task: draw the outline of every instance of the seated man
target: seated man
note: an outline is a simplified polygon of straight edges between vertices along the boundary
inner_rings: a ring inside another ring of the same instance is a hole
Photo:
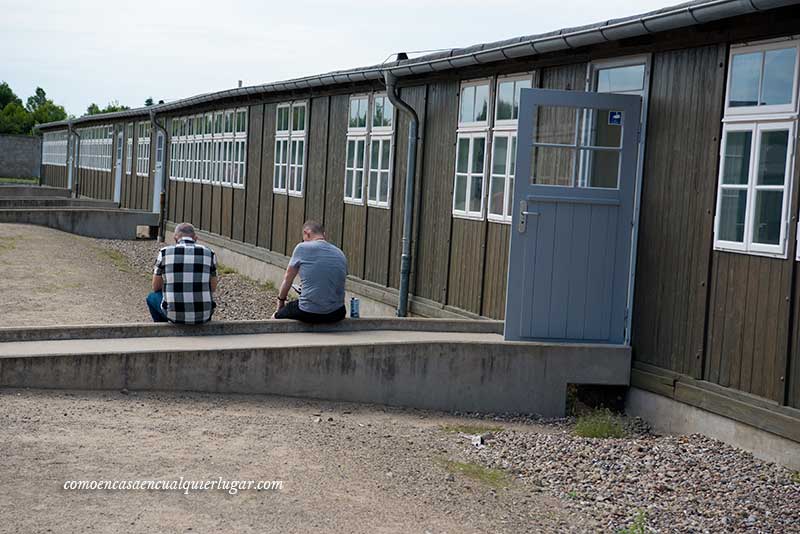
[[[294,319],[310,323],[329,323],[338,321],[346,317],[346,308],[344,304],[345,292],[345,281],[347,274],[347,261],[343,252],[334,245],[326,241],[325,231],[322,225],[313,221],[307,221],[303,226],[303,242],[296,246],[278,293],[278,309],[272,318],[281,319]],[[299,272],[302,286],[299,300],[287,303],[286,298],[294,280]]]
[[[148,295],[146,300],[152,317],[155,322],[168,322],[187,324],[196,324],[210,321],[215,306],[213,295],[217,287],[217,269],[215,253],[210,249],[196,243],[195,231],[191,223],[181,223],[176,226],[174,234],[175,245],[165,247],[160,250],[155,265],[152,281],[153,292]]]

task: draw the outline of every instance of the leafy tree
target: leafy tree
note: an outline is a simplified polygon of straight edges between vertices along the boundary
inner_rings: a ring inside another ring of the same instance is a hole
[[[34,124],[38,124],[56,121],[64,120],[67,118],[67,114],[62,106],[56,105],[53,101],[48,99],[42,104],[37,106],[36,110],[32,114]]]
[[[87,108],[87,115],[94,115],[102,113],[107,113],[126,110],[130,108],[128,106],[120,105],[118,101],[111,101],[106,107],[101,109],[97,104],[93,103]]]
[[[148,97],[145,101],[145,106],[151,106],[155,103],[154,102],[152,97]]]
[[[0,112],[0,133],[9,134],[29,134],[34,124],[33,116],[20,103],[14,102],[8,103]]]
[[[102,112],[99,107],[96,103],[92,103],[87,108],[87,110],[86,114],[89,115],[94,115],[98,114]]]
[[[35,112],[38,107],[45,105],[48,101],[46,96],[46,92],[41,87],[37,87],[34,95],[27,99],[26,108],[31,113]]]
[[[3,81],[0,85],[0,111],[7,105],[12,102],[14,102],[20,106],[22,106],[22,102],[9,86],[7,82]]]

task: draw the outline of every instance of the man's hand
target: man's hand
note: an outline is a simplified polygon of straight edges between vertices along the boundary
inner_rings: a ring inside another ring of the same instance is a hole
[[[277,298],[277,310],[280,310],[286,306],[286,300],[284,299]]]

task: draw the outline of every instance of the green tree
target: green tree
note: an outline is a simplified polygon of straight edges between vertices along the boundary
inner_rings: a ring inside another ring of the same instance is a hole
[[[87,108],[86,114],[89,115],[94,115],[98,114],[102,112],[99,107],[96,103],[91,103]]]
[[[27,99],[26,108],[31,113],[35,112],[38,107],[45,105],[48,101],[46,96],[46,92],[41,87],[37,87],[34,95]]]
[[[9,134],[29,134],[34,124],[33,116],[20,103],[14,102],[9,102],[0,112],[0,133]]]
[[[153,105],[154,103],[153,99],[152,97],[148,97],[145,101],[145,106],[147,106],[148,107]]]
[[[10,87],[7,82],[3,81],[0,85],[0,111],[7,105],[12,102],[16,103],[20,106],[22,106],[22,102],[19,98],[13,91]]]
[[[36,110],[32,114],[34,124],[39,124],[67,119],[67,114],[65,110],[62,106],[57,105],[50,100],[48,100],[42,104],[37,106]]]
[[[128,106],[121,105],[116,100],[109,103],[106,107],[101,109],[97,104],[93,103],[87,108],[87,115],[94,115],[102,113],[107,113],[121,111],[129,109]]]

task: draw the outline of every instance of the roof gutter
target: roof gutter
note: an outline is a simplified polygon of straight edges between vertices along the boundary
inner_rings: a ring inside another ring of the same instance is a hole
[[[254,86],[238,88],[195,96],[168,103],[150,106],[159,113],[205,104],[223,99],[253,96],[297,90],[305,90],[340,84],[382,80],[386,70],[399,77],[444,71],[512,59],[517,59],[605,43],[707,23],[736,16],[799,4],[800,0],[710,0],[703,2],[692,2],[637,16],[607,21],[592,25],[520,38],[496,44],[481,45],[387,64],[335,72]],[[118,118],[146,114],[148,110],[141,108],[76,119],[80,122],[109,118]],[[41,125],[45,127],[64,126],[65,120]]]

